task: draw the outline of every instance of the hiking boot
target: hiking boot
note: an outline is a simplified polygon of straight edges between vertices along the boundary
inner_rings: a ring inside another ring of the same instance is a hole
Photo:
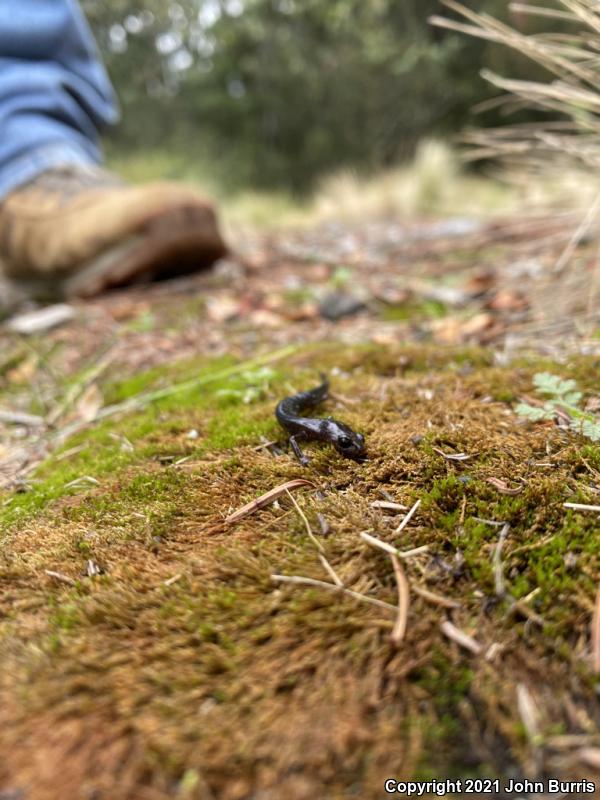
[[[0,205],[0,268],[8,279],[27,296],[42,299],[92,296],[114,287],[190,273],[209,266],[228,251],[219,231],[214,208],[191,188],[174,183],[154,183],[138,186],[127,185],[108,173],[95,167],[66,166],[44,172],[6,197]]]

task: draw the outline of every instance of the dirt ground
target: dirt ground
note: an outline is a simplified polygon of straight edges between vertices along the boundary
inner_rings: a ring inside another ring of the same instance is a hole
[[[19,319],[8,320],[0,333],[0,792],[1,800],[163,800],[170,798],[245,800],[384,798],[387,778],[433,782],[450,778],[600,780],[600,597],[598,593],[600,454],[593,432],[600,401],[598,390],[597,242],[572,240],[577,221],[567,216],[487,221],[458,219],[327,224],[292,232],[239,234],[235,253],[209,273],[119,292],[66,309],[69,319],[47,331],[17,333]],[[351,462],[325,444],[305,445],[312,462],[304,468],[294,458],[272,413],[278,399],[316,384],[325,372],[331,380],[331,397],[317,413],[338,418],[366,436],[368,460]],[[539,373],[556,375],[582,395],[544,409]],[[563,797],[592,796],[581,785],[563,788]],[[535,412],[516,413],[523,401]]]

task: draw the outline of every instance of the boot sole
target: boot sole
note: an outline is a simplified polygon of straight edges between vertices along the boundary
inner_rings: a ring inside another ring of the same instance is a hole
[[[11,279],[14,286],[33,298],[46,300],[92,297],[109,290],[124,287],[128,285],[180,276],[208,268],[217,260],[227,254],[227,249],[216,228],[216,223],[198,212],[198,208],[184,207],[159,215],[153,220],[148,221],[141,231],[111,247],[88,261],[73,274],[62,276],[53,275],[29,277],[25,280]]]

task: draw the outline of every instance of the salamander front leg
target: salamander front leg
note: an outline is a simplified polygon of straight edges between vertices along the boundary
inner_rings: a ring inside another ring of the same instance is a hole
[[[294,435],[289,438],[289,442],[295,454],[299,461],[303,466],[307,466],[310,462],[310,460],[302,451]]]

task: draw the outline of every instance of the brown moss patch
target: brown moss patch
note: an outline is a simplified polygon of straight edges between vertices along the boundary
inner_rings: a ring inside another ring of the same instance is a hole
[[[367,434],[370,460],[362,465],[342,460],[330,447],[308,446],[313,462],[304,470],[286,454],[276,457],[255,448],[259,440],[231,447],[218,429],[218,410],[204,421],[216,442],[182,464],[158,463],[147,454],[102,479],[100,486],[75,497],[58,498],[22,527],[11,523],[1,555],[0,749],[13,755],[0,763],[0,788],[28,791],[36,798],[252,798],[381,798],[384,779],[472,774],[585,774],[578,752],[600,721],[600,709],[589,665],[589,629],[600,550],[594,518],[562,508],[566,499],[594,500],[599,459],[596,449],[550,425],[525,425],[514,416],[504,394],[527,390],[534,366],[501,369],[466,357],[445,360],[425,350],[400,363],[400,352],[355,352],[338,351],[340,402],[325,409]],[[272,572],[329,580],[294,508],[285,499],[228,529],[221,524],[227,512],[294,476],[312,479],[320,489],[296,494],[328,559],[346,586],[367,596],[395,604],[394,574],[387,556],[368,547],[358,536],[364,529],[402,549],[427,545],[430,552],[406,563],[409,582],[457,601],[461,608],[449,612],[413,594],[406,640],[396,649],[389,641],[395,614],[313,587],[279,585],[270,580]],[[395,533],[399,517],[371,506],[384,492],[406,506],[421,498],[421,508],[404,531]],[[501,559],[508,596],[497,596],[493,560],[499,531],[481,518],[511,523]],[[482,655],[474,657],[443,637],[439,623],[447,618],[482,644]],[[516,698],[521,684],[536,703],[539,738],[531,742]],[[277,389],[237,416],[269,425]],[[500,479],[521,493],[504,495],[488,479]],[[56,583],[44,570],[63,572],[76,584]],[[87,578],[84,567],[91,558],[105,574]],[[303,368],[321,366],[314,354],[298,358]],[[317,513],[329,523],[330,533],[321,536]],[[523,597],[530,619],[511,603]],[[439,453],[470,455],[459,463]],[[185,408],[178,421],[184,431]]]

